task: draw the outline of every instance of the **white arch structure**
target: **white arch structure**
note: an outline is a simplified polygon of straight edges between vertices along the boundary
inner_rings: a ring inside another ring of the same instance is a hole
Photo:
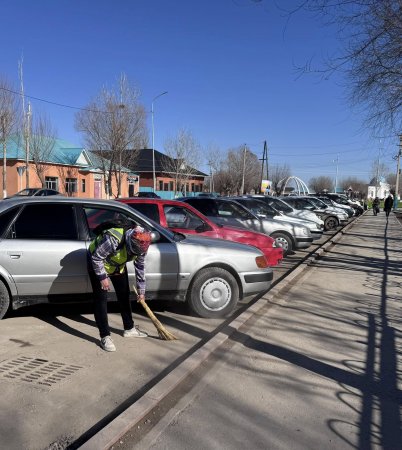
[[[295,187],[294,191],[291,192],[298,195],[307,195],[310,193],[308,187],[304,181],[299,178],[295,176],[289,176],[279,181],[278,186],[280,190],[281,195],[285,195],[286,191],[286,187],[292,182],[294,183]]]

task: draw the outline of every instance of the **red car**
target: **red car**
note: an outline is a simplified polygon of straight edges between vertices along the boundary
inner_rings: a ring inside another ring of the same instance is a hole
[[[283,252],[282,248],[273,247],[274,239],[264,234],[235,227],[218,225],[211,221],[206,217],[190,205],[179,201],[148,198],[118,198],[117,201],[127,204],[144,215],[170,230],[186,234],[199,234],[214,238],[218,238],[237,242],[254,246],[261,250],[265,255],[270,266],[274,266],[280,263],[283,258]]]

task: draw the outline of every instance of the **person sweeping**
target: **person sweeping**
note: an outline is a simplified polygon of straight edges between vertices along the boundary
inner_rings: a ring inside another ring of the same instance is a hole
[[[124,227],[115,226],[102,230],[92,242],[89,247],[90,266],[89,271],[94,297],[94,312],[95,320],[99,330],[101,349],[112,353],[116,348],[110,335],[107,309],[108,293],[111,282],[116,293],[124,328],[123,336],[127,338],[137,338],[148,337],[147,333],[139,330],[134,324],[130,299],[130,290],[126,263],[130,261],[135,263],[137,301],[145,302],[146,283],[145,278],[145,257],[151,242],[151,233],[138,225],[126,231]]]

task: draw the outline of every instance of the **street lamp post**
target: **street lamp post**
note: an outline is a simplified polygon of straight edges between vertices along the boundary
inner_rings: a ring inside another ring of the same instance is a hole
[[[151,109],[152,130],[152,152],[153,172],[153,190],[155,193],[156,189],[156,185],[155,164],[155,158],[154,137],[154,101],[158,98],[168,93],[167,91],[164,92],[158,95],[152,100]]]

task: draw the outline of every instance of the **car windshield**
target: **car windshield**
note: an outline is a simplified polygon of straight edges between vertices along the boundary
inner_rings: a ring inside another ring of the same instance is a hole
[[[283,201],[279,199],[269,198],[268,200],[268,198],[264,201],[267,203],[276,210],[280,211],[286,214],[289,213],[290,213],[294,210],[292,208]]]
[[[326,204],[326,205],[331,206],[333,205],[332,201],[328,198],[320,198],[320,200]]]
[[[312,197],[312,198],[307,199],[314,204],[316,206],[321,209],[326,209],[327,207],[327,205],[323,202],[317,198],[316,197]]]
[[[31,188],[26,188],[28,189],[24,189],[15,194],[15,196],[33,196],[38,190],[39,189]]]
[[[316,209],[316,206],[310,201],[306,199],[302,198],[292,197],[288,197],[285,201],[295,208],[303,210],[303,209],[312,210]]]
[[[253,217],[251,215],[246,207],[233,201],[221,201],[217,200],[216,202],[218,210],[218,216],[225,217],[237,218],[247,220]]]
[[[250,210],[255,214],[259,216],[265,216],[263,217],[269,216],[276,215],[277,211],[270,206],[264,202],[263,201],[245,198],[240,198],[235,200]]]

